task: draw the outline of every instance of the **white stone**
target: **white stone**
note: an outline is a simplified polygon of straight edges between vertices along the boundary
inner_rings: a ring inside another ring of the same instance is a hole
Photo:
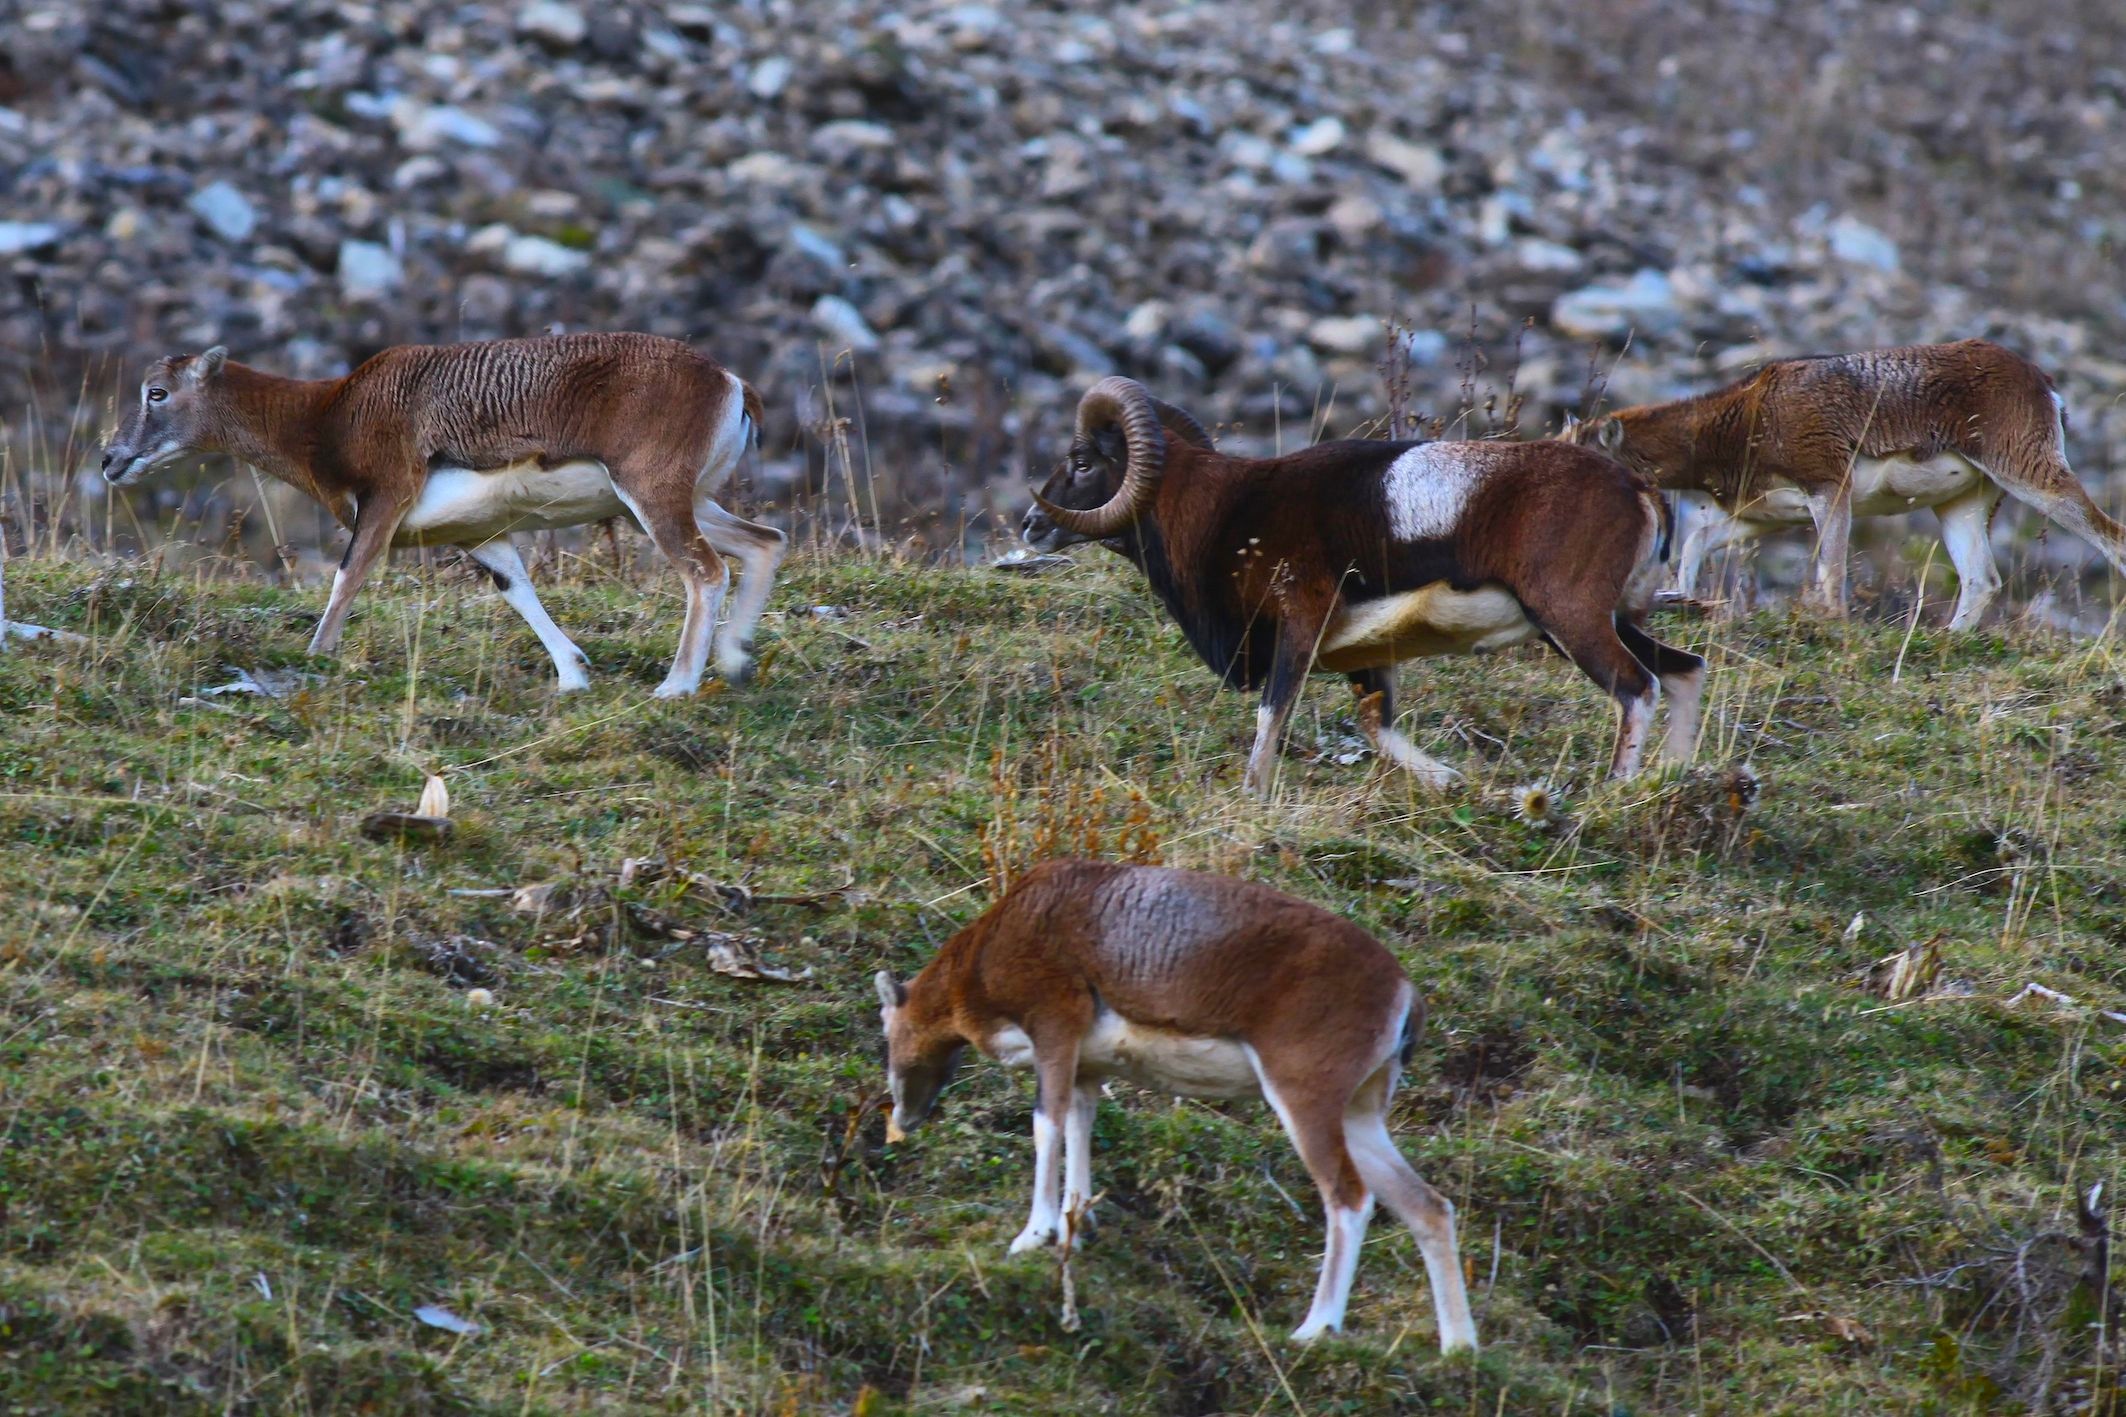
[[[1594,284],[1560,296],[1552,308],[1551,323],[1562,332],[1577,337],[1613,339],[1634,330],[1651,336],[1671,333],[1681,326],[1682,317],[1669,276],[1659,270],[1643,269],[1621,284]]]
[[[225,181],[217,181],[194,192],[187,202],[188,208],[222,239],[233,243],[245,241],[257,226],[256,213],[250,201],[232,185]]]
[[[588,253],[569,248],[547,238],[534,235],[516,235],[503,246],[502,261],[505,268],[515,273],[550,278],[559,278],[583,271],[589,264]]]
[[[811,148],[831,160],[840,161],[857,152],[880,150],[893,145],[897,139],[892,129],[882,124],[860,120],[840,120],[821,125],[811,136]]]
[[[880,342],[855,306],[844,298],[830,294],[821,296],[812,307],[811,316],[815,324],[831,345],[861,353],[877,349]]]
[[[784,90],[794,73],[794,64],[787,58],[780,56],[770,56],[753,67],[746,81],[747,90],[761,100],[773,100]]]
[[[1584,261],[1579,252],[1564,244],[1534,237],[1525,237],[1514,245],[1515,262],[1526,272],[1574,274],[1582,268]]]
[[[732,162],[727,169],[728,174],[734,179],[746,184],[767,187],[787,187],[795,184],[802,171],[801,166],[779,153],[767,150],[749,154]]]
[[[1896,242],[1879,230],[1849,215],[1843,215],[1832,221],[1826,231],[1831,253],[1838,260],[1887,272],[1896,272],[1900,265],[1899,249]]]
[[[342,297],[354,301],[378,299],[399,287],[404,273],[400,260],[386,247],[377,243],[355,240],[342,240],[339,250],[337,279]]]
[[[1397,174],[1414,190],[1426,194],[1437,192],[1446,174],[1446,161],[1438,149],[1406,140],[1384,131],[1376,131],[1367,138],[1366,155],[1371,161]]]
[[[464,110],[448,105],[428,105],[403,98],[391,106],[391,119],[404,146],[417,151],[425,151],[449,143],[478,148],[492,148],[501,145],[503,135],[494,125]]]
[[[558,0],[535,0],[519,9],[516,19],[516,32],[559,47],[572,47],[582,42],[588,33],[588,22],[579,10]]]
[[[1304,156],[1319,157],[1333,151],[1342,145],[1348,135],[1345,126],[1339,118],[1332,115],[1323,117],[1293,131],[1289,140],[1292,150]]]
[[[0,256],[10,256],[34,251],[57,244],[64,233],[64,228],[59,224],[47,222],[9,222],[0,222]]]
[[[1380,347],[1382,328],[1379,319],[1366,315],[1345,317],[1326,317],[1314,321],[1309,328],[1307,337],[1310,344],[1329,353],[1352,356],[1376,353]]]

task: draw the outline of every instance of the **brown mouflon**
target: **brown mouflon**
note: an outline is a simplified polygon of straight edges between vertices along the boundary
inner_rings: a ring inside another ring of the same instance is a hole
[[[1039,551],[1096,540],[1137,563],[1203,663],[1233,687],[1263,691],[1245,785],[1266,794],[1285,722],[1310,670],[1344,673],[1361,700],[1360,722],[1382,757],[1441,787],[1458,776],[1394,731],[1393,664],[1408,658],[1489,650],[1540,637],[1561,651],[1622,707],[1610,772],[1629,776],[1641,765],[1659,687],[1672,697],[1665,755],[1681,761],[1695,748],[1705,661],[1648,636],[1642,624],[1665,563],[1670,528],[1660,495],[1629,470],[1601,454],[1565,443],[1333,441],[1270,460],[1221,455],[1199,423],[1125,377],[1096,383],[1080,402],[1074,439],[1025,518],[1024,539]]]
[[[2064,456],[2064,407],[2047,373],[2023,357],[1990,341],[1973,340],[1782,360],[1722,388],[1689,399],[1626,409],[1568,428],[1568,439],[1601,448],[1680,497],[1684,525],[1677,556],[1677,585],[1693,594],[1702,560],[1711,550],[1786,527],[1814,524],[1818,538],[1808,600],[1828,614],[1843,615],[1851,518],[1933,508],[1961,585],[1950,629],[1975,626],[2001,586],[1989,539],[1990,522],[2005,492],[2088,541],[2126,574],[2126,529],[2095,506]]]
[[[625,515],[646,531],[687,582],[687,610],[674,663],[658,695],[692,694],[704,674],[733,556],[744,570],[733,612],[714,645],[719,672],[735,682],[750,674],[752,635],[786,544],[781,531],[741,519],[714,501],[759,429],[762,405],[750,385],[682,342],[641,333],[585,333],[443,346],[398,346],[380,352],[340,379],[293,381],[229,361],[223,347],[157,361],[103,455],[104,478],[126,486],[189,454],[222,453],[241,459],[312,496],[353,532],[309,650],[323,655],[336,649],[353,597],[379,558],[392,546],[457,545],[488,573],[552,655],[562,691],[586,687],[585,657],[543,610],[510,533],[573,526]]]
[[[1330,912],[1275,890],[1228,877],[1162,868],[1063,859],[1027,872],[989,911],[953,936],[907,984],[877,975],[893,1101],[888,1139],[899,1140],[928,1115],[966,1046],[1036,1074],[1035,1177],[1030,1220],[1009,1247],[1013,1253],[1072,1240],[1093,1198],[1090,1152],[1093,1120],[1103,1082],[1116,1077],[1171,1096],[1264,1099],[1272,1106],[1320,1190],[1327,1215],[1327,1249],[1311,1309],[1293,1337],[1304,1341],[1341,1326],[1370,1214],[1379,1199],[1413,1230],[1428,1274],[1443,1352],[1477,1346],[1456,1245],[1454,1207],[1411,1168],[1388,1135],[1387,1116],[1401,1072],[1424,1026],[1423,1005],[1398,962],[1377,939]]]

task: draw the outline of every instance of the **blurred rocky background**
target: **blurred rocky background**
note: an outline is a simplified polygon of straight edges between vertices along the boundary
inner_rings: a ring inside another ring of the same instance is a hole
[[[1456,433],[1544,432],[1568,411],[1685,393],[1774,355],[1986,334],[2053,369],[2071,410],[2070,451],[2103,502],[2118,508],[2126,431],[2126,8],[2111,0],[1507,0],[1335,5],[1293,0],[1095,6],[888,0],[746,0],[716,4],[311,0],[0,0],[0,408],[16,537],[227,523],[256,497],[247,472],[221,467],[104,505],[74,473],[149,356],[224,341],[239,359],[295,375],[334,375],[384,345],[595,327],[642,328],[693,340],[764,390],[770,420],[750,499],[843,538],[945,551],[1007,531],[1088,379],[1129,372],[1252,449],[1379,426],[1391,338],[1409,355],[1411,406]],[[2083,548],[2061,533],[2033,550],[2038,564],[2081,565]],[[319,529],[290,506],[276,535],[301,542]]]

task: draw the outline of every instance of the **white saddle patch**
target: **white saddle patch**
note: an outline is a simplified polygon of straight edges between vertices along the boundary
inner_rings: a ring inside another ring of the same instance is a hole
[[[1348,605],[1331,625],[1316,656],[1317,667],[1339,672],[1384,666],[1408,658],[1489,651],[1522,643],[1538,634],[1514,596],[1502,587],[1489,585],[1458,592],[1442,581],[1411,591]]]
[[[1402,542],[1449,537],[1459,523],[1470,497],[1482,483],[1483,473],[1473,463],[1467,444],[1435,443],[1412,449],[1399,456],[1383,474],[1383,491],[1391,536]]]
[[[476,543],[510,533],[564,528],[630,514],[615,491],[604,464],[594,461],[575,461],[544,468],[532,462],[485,470],[443,467],[431,472],[414,507],[402,521],[394,541],[398,545]]]

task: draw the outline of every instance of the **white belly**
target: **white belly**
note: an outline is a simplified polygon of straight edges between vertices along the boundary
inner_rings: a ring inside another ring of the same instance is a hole
[[[1959,453],[1945,452],[1925,461],[1906,456],[1856,458],[1851,472],[1852,512],[1854,516],[1882,516],[1935,507],[1971,492],[1986,480],[1986,473]],[[1734,514],[1745,521],[1778,525],[1806,525],[1813,521],[1806,496],[1797,485],[1781,481],[1768,486],[1752,501],[1736,506]]]
[[[1260,1095],[1260,1082],[1244,1046],[1236,1039],[1184,1035],[1137,1024],[1110,1010],[1103,1010],[1081,1043],[1079,1072],[1097,1077],[1117,1076],[1149,1090],[1180,1096],[1218,1098],[1248,1098]]]
[[[1514,596],[1502,587],[1485,586],[1469,591],[1455,591],[1442,581],[1418,589],[1347,606],[1331,626],[1316,657],[1317,666],[1334,672],[1382,666],[1404,659],[1435,655],[1483,652],[1526,642],[1538,633]]]
[[[1260,1082],[1244,1045],[1235,1039],[1185,1035],[1133,1023],[1109,1009],[1102,1009],[1079,1045],[1078,1076],[1095,1082],[1117,1077],[1152,1091],[1186,1097],[1242,1099],[1260,1096]],[[984,1050],[1003,1065],[1028,1069],[1035,1065],[1034,1048],[1024,1031],[1008,1023],[985,1039]]]
[[[476,543],[512,532],[545,530],[579,525],[628,513],[615,492],[602,462],[576,461],[545,468],[529,463],[482,471],[442,467],[431,472],[414,507],[402,521],[394,542],[399,545]]]

